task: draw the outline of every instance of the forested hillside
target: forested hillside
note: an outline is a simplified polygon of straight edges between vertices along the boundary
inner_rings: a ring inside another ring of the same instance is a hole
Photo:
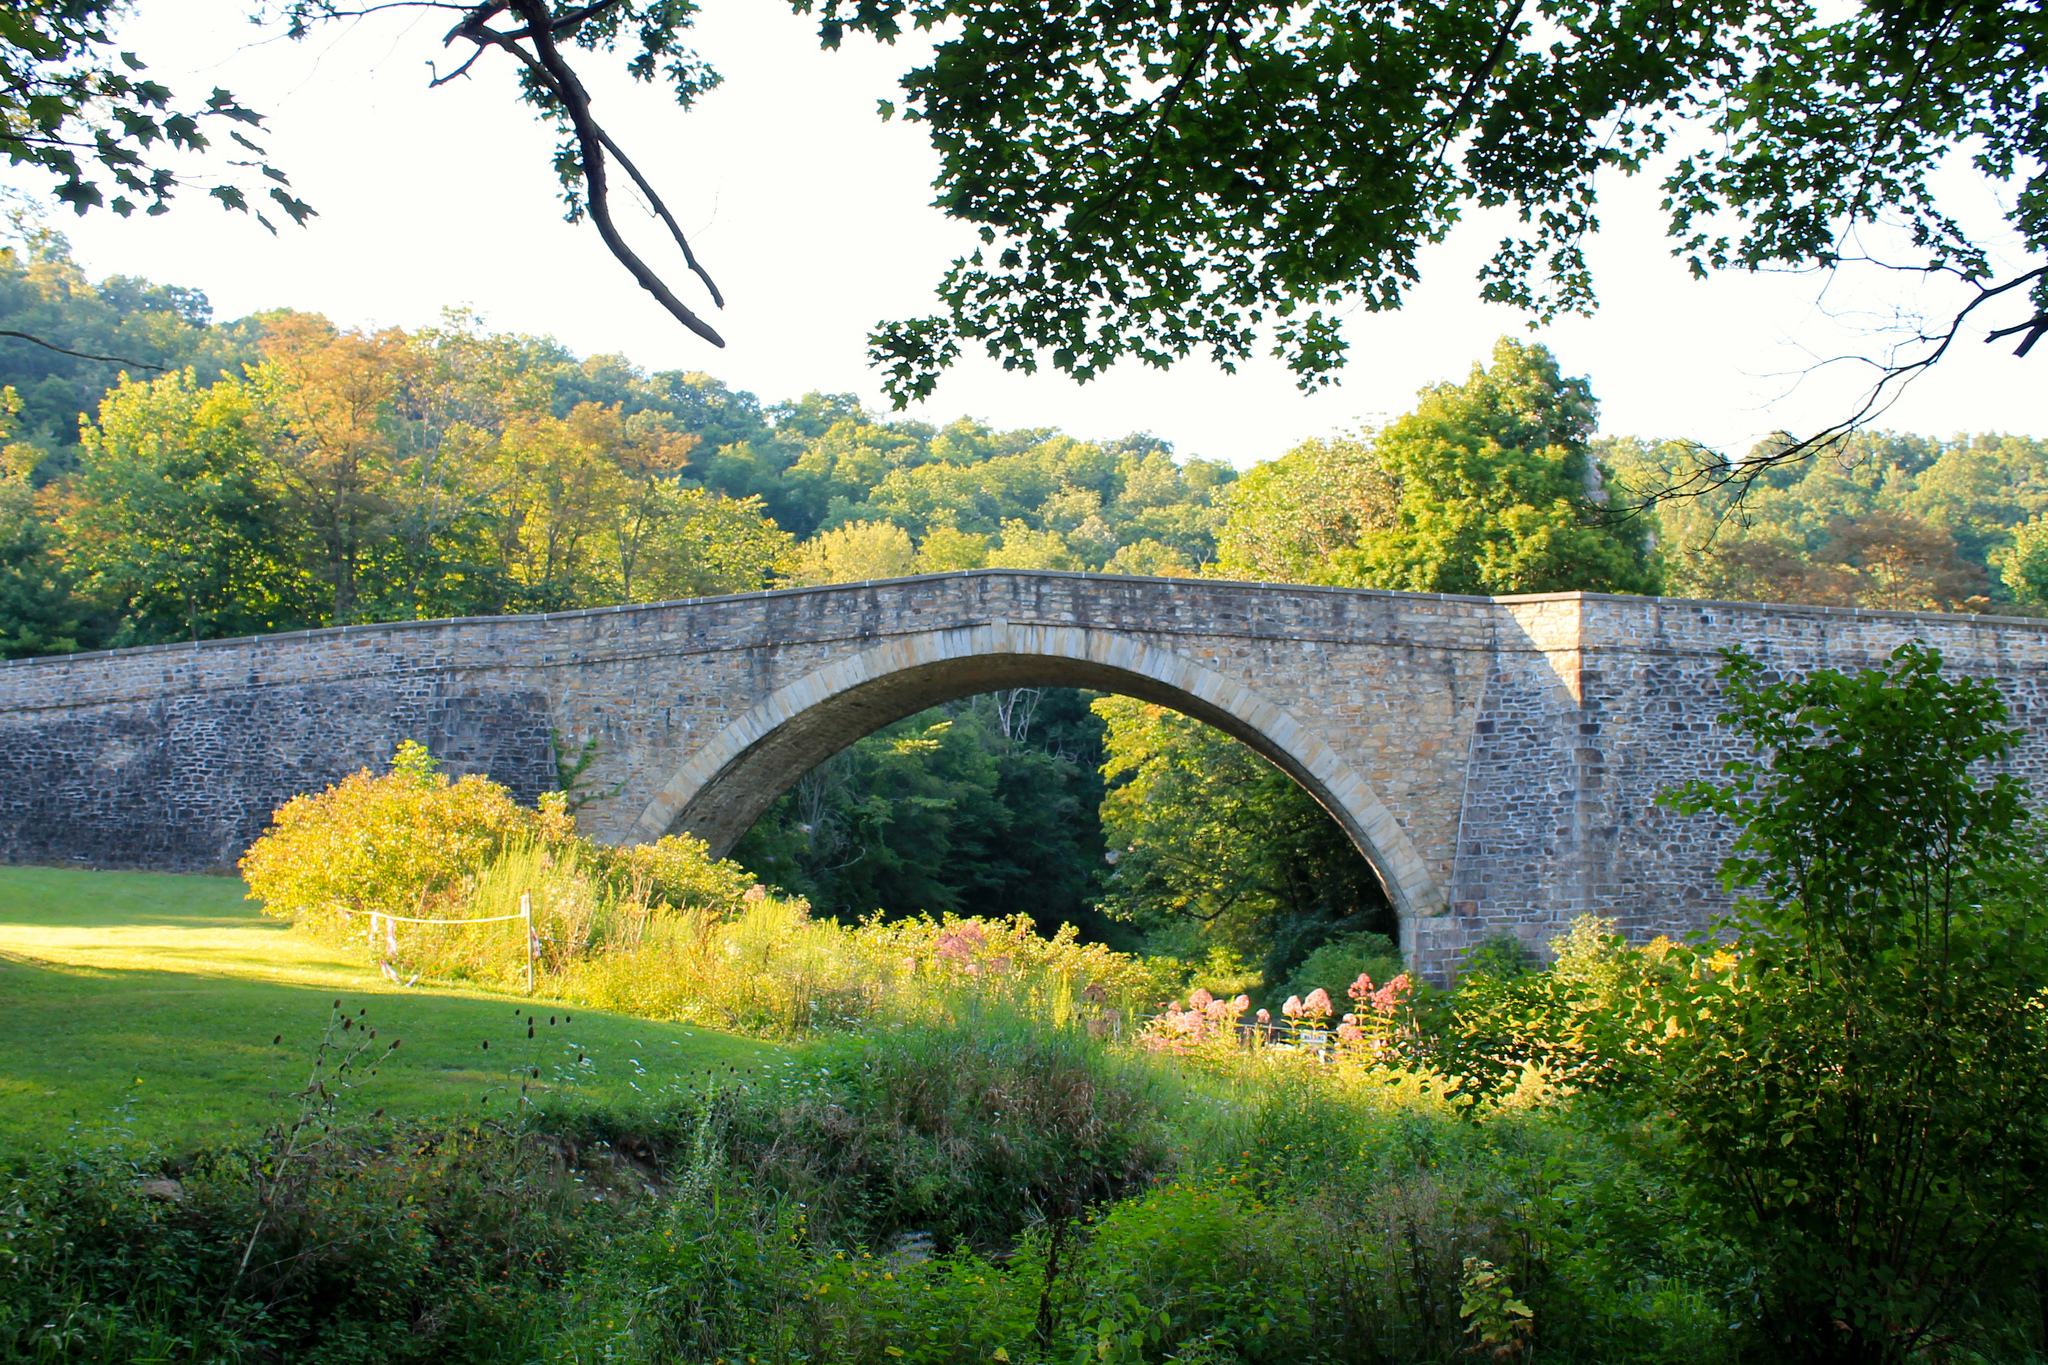
[[[202,293],[122,278],[88,281],[59,236],[39,232],[0,254],[0,326],[53,344],[0,338],[11,438],[0,480],[0,652],[13,657],[368,621],[549,610],[987,566],[1237,577],[1462,593],[1598,590],[1951,610],[2048,611],[2048,445],[2026,437],[1866,435],[1733,494],[1640,504],[1688,466],[1685,445],[1596,435],[1595,396],[1542,347],[1505,339],[1461,382],[1437,384],[1385,429],[1312,440],[1240,477],[1226,462],[1183,458],[1146,434],[1088,441],[1055,431],[888,420],[843,394],[767,402],[700,373],[646,373],[621,356],[577,357],[550,338],[499,334],[458,313],[425,327],[363,332],[288,310],[217,324]],[[1306,794],[1240,745],[1160,708],[1069,691],[1028,689],[958,702],[895,724],[828,761],[777,802],[735,853],[760,875],[842,918],[921,911],[1015,915],[1286,982],[1318,947],[1370,957],[1393,926],[1377,877]]]
[[[1935,438],[1885,432],[1855,434],[1811,461],[1770,469],[1739,499],[1733,489],[1661,503],[1655,511],[1669,595],[1917,610],[2048,614],[2048,441],[2000,433]],[[1622,489],[1640,495],[1669,487],[1694,454],[1680,443],[1616,438],[1600,448]]]

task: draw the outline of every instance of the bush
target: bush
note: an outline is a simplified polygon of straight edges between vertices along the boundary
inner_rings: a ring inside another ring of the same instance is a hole
[[[1322,989],[1334,1001],[1344,1000],[1349,989],[1362,973],[1377,983],[1383,983],[1402,973],[1403,967],[1398,949],[1391,939],[1379,933],[1358,933],[1336,938],[1316,948],[1297,968],[1283,990],[1273,993],[1277,998],[1289,995],[1306,997],[1316,989]]]
[[[524,980],[528,951],[521,901],[529,903],[540,971],[559,976],[584,959],[667,937],[665,921],[715,922],[739,907],[753,880],[738,865],[710,858],[703,842],[684,836],[618,849],[578,836],[563,793],[546,793],[535,810],[519,807],[505,787],[474,774],[451,783],[425,748],[409,740],[399,747],[385,776],[359,771],[324,792],[288,801],[240,862],[252,898],[263,902],[264,911],[324,937],[360,944],[391,971],[508,985]],[[449,921],[420,926],[403,920]]]
[[[1459,975],[1461,980],[1481,978],[1509,981],[1537,970],[1539,965],[1534,955],[1522,942],[1511,934],[1497,933],[1484,938],[1467,950],[1460,960]]]
[[[546,801],[535,811],[518,806],[506,788],[474,774],[451,783],[425,748],[410,740],[400,745],[384,777],[361,770],[320,794],[296,797],[274,813],[271,825],[239,862],[252,899],[261,901],[267,913],[333,939],[367,933],[371,913],[427,918],[459,918],[466,912],[472,881],[509,848],[522,844],[557,849],[573,836],[573,822],[561,801]]]
[[[822,1041],[803,1057],[803,1079],[775,1096],[776,1106],[756,1128],[736,1134],[732,1160],[811,1208],[822,1229],[874,1242],[906,1229],[933,1233],[942,1248],[961,1244],[999,1249],[1036,1221],[1070,1219],[1086,1205],[1115,1197],[1163,1170],[1170,1156],[1158,1073],[1101,1045],[1077,1027],[1050,1027],[1008,1008],[985,1005],[896,1022],[859,1035]]]
[[[9,1174],[1,1202],[0,1359],[103,1362],[289,1360],[318,1365],[368,1365],[412,1361],[518,1362],[560,1310],[552,1284],[589,1260],[601,1243],[597,1211],[532,1148],[486,1128],[469,1132],[387,1127],[360,1131],[287,1200],[270,1199],[258,1172],[274,1154],[268,1147],[222,1150],[171,1163],[145,1153],[81,1152],[23,1163]]]
[[[1552,940],[1553,960],[1548,969],[1503,975],[1488,971],[1467,973],[1453,993],[1430,996],[1421,1006],[1421,1027],[1409,1043],[1412,1057],[1443,1075],[1452,1091],[1471,1101],[1495,1101],[1530,1086],[1587,1090],[1623,1083],[1627,1045],[1618,1027],[1625,1000],[1645,973],[1654,972],[1670,945],[1663,941],[1637,951],[1614,933],[1614,921],[1580,915],[1566,933]]]
[[[2048,987],[2048,880],[2025,782],[2003,769],[2020,737],[1993,682],[1942,677],[1939,652],[1909,643],[1881,670],[1773,681],[1754,660],[1732,654],[1722,673],[1732,719],[1760,757],[1728,764],[1728,784],[1693,783],[1672,799],[1685,812],[1712,812],[1742,827],[1723,880],[1748,892],[1722,927],[1731,944],[1704,943],[1672,955],[1671,969],[1645,978],[1639,1027],[1647,1107],[1674,1122],[1676,1160],[1710,1222],[1751,1250],[1762,1279],[1757,1329],[1777,1359],[1901,1361],[1958,1341],[1979,1346],[2005,1305],[2042,1294],[2037,1268],[2048,1261],[2048,1055],[2041,1002]]]

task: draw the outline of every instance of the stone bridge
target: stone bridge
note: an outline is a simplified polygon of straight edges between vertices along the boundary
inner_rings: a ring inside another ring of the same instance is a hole
[[[1869,665],[1911,637],[1937,644],[1957,670],[1997,677],[2035,735],[2016,765],[2037,779],[2048,766],[2048,621],[1568,594],[1490,598],[1042,572],[976,572],[534,616],[372,625],[8,663],[0,669],[0,859],[188,870],[230,865],[284,799],[385,761],[401,738],[425,741],[452,772],[487,771],[528,801],[555,784],[551,730],[570,748],[598,739],[590,785],[619,794],[584,809],[584,828],[614,842],[692,831],[723,853],[801,774],[865,733],[945,700],[1017,686],[1074,686],[1128,694],[1175,708],[1229,732],[1287,771],[1331,813],[1380,872],[1414,963],[1438,974],[1471,942],[1504,929],[1538,945],[1585,911],[1616,917],[1635,936],[1696,928],[1722,901],[1713,880],[1728,830],[1654,806],[1657,790],[1712,772],[1735,751],[1716,721],[1718,650],[1740,644],[1784,671]]]

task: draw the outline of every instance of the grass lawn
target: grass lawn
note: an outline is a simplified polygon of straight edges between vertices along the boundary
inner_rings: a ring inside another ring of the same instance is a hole
[[[781,1060],[773,1044],[520,996],[445,987],[400,988],[335,949],[264,918],[236,878],[0,866],[0,1152],[107,1140],[122,1133],[178,1151],[253,1134],[287,1110],[277,1095],[305,1084],[311,1053],[337,1000],[401,1046],[349,1102],[411,1115],[470,1114],[504,1106],[512,1067],[540,1066],[545,1078],[586,1057],[563,1091],[601,1102],[624,1103],[709,1069],[746,1068]],[[521,1010],[539,1017],[532,1042]]]

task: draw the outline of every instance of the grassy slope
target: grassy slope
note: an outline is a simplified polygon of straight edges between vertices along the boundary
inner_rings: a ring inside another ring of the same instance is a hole
[[[254,1133],[285,1110],[272,1094],[304,1084],[310,1055],[337,998],[401,1046],[353,1102],[417,1115],[477,1113],[487,1091],[504,1089],[513,1064],[539,1065],[545,1077],[580,1054],[590,1059],[569,1091],[599,1101],[622,1102],[698,1071],[757,1065],[778,1054],[771,1045],[687,1027],[491,993],[440,987],[398,988],[336,950],[263,918],[235,878],[0,867],[0,1150],[58,1146],[119,1129],[168,1148],[185,1148]],[[533,1043],[516,1011],[532,1008],[541,1020]]]

